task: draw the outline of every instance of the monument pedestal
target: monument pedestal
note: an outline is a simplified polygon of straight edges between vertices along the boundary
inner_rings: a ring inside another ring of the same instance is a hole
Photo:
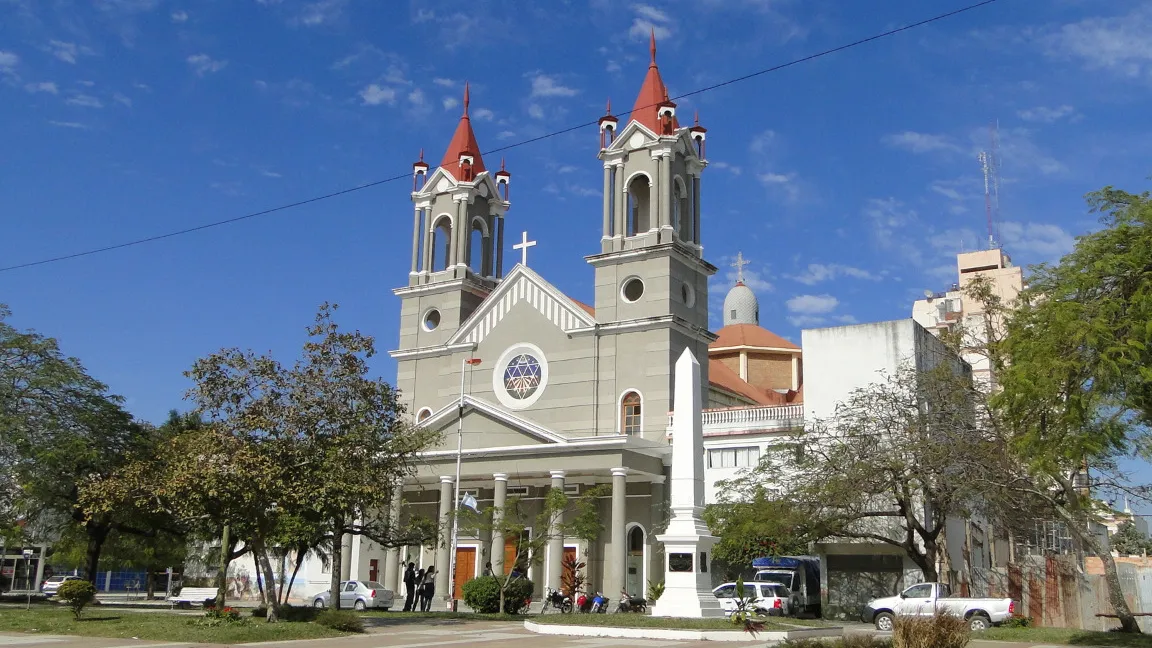
[[[671,479],[671,501],[672,517],[665,532],[656,536],[665,548],[665,592],[652,608],[652,615],[664,617],[723,617],[724,613],[712,590],[710,569],[711,549],[717,541],[701,518],[704,500],[703,455],[701,405],[702,394],[699,364],[691,352],[686,348],[675,365],[675,408],[673,415]]]

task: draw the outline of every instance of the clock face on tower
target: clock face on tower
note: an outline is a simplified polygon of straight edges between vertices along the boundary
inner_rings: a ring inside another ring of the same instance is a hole
[[[548,380],[548,363],[541,349],[532,344],[521,343],[511,346],[503,353],[493,369],[493,389],[499,401],[505,406],[511,409],[525,409],[537,401],[546,389]]]

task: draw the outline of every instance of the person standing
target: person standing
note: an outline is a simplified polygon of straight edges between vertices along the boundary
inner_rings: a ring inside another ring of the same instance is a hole
[[[414,562],[409,562],[404,573],[403,582],[405,586],[406,596],[403,611],[408,612],[415,610],[416,579],[416,574]]]
[[[427,570],[424,575],[421,592],[421,599],[420,608],[422,612],[426,612],[430,611],[432,599],[435,593],[435,566],[430,566]]]

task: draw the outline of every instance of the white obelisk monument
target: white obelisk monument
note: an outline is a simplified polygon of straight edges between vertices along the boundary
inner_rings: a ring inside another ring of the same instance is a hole
[[[675,617],[723,617],[723,610],[712,592],[711,569],[711,549],[717,541],[701,518],[704,502],[704,471],[701,410],[702,404],[700,365],[690,350],[685,349],[675,365],[674,402],[670,501],[672,517],[664,533],[656,536],[665,548],[665,592],[652,608],[652,616]]]

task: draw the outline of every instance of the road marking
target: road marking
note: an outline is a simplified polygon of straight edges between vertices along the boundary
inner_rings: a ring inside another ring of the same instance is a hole
[[[8,635],[4,636],[0,636],[0,646],[17,646],[63,642],[67,638],[52,636],[15,636]]]

